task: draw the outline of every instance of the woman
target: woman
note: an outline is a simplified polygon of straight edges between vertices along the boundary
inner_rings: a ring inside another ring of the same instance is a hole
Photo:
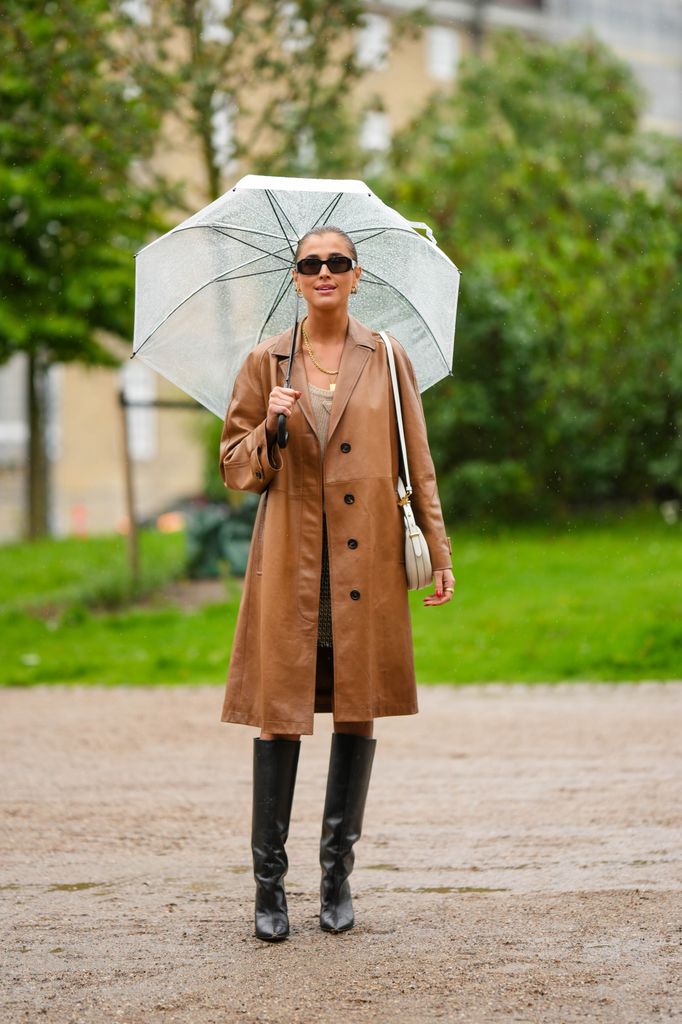
[[[254,744],[252,847],[256,883],[255,934],[266,942],[283,939],[290,933],[283,880],[288,866],[285,850],[302,734],[313,734],[313,712],[332,712],[334,723],[320,849],[322,873],[320,925],[324,931],[343,932],[355,924],[348,880],[354,862],[353,845],[360,836],[376,740],[372,738],[374,718],[418,712],[405,574],[403,518],[397,505],[398,446],[396,418],[385,347],[379,335],[348,314],[348,302],[362,276],[354,244],[344,232],[328,224],[306,234],[299,243],[292,272],[296,288],[307,304],[307,314],[300,325],[289,388],[283,388],[291,345],[291,330],[260,343],[248,356],[237,377],[222,434],[219,463],[225,486],[261,493],[232,653],[221,720],[261,728]],[[412,506],[430,548],[435,590],[423,600],[431,608],[449,602],[454,589],[450,545],[444,526],[419,392],[410,360],[398,342],[394,344],[413,493]],[[279,414],[285,415],[290,440],[282,451],[275,437]]]

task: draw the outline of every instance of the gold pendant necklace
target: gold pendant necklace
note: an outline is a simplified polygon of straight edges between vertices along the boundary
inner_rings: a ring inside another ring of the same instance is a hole
[[[305,318],[301,324],[302,338],[307,352],[316,368],[327,375],[334,376],[338,374],[340,370],[328,370],[321,366],[317,360],[312,349],[309,337],[305,328]],[[336,382],[330,382],[329,390],[333,392],[336,386]]]

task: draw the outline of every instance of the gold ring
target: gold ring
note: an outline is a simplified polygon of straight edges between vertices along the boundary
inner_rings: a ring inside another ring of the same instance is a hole
[[[454,588],[444,588],[445,592],[448,593],[454,593]]]

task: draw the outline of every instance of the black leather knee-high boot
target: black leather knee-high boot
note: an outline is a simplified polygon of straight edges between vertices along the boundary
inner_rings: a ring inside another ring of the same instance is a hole
[[[353,844],[361,837],[363,817],[377,739],[342,733],[333,733],[332,740],[320,848],[320,861],[322,869],[320,925],[324,931],[339,932],[354,927],[354,918],[349,880],[354,864]]]
[[[287,904],[283,881],[288,869],[288,861],[285,849],[288,834],[301,740],[262,740],[257,737],[254,741],[253,783],[252,851],[256,884],[255,917],[255,935],[265,941],[278,941],[286,938],[289,933]]]

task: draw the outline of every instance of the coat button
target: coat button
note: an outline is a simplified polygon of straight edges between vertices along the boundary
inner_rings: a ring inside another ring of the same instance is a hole
[[[344,453],[347,453],[351,451],[351,444],[347,442],[343,442],[340,446],[340,450]]]
[[[350,538],[347,542],[347,546],[351,549],[356,549],[358,546],[358,542],[355,538]]]
[[[344,499],[345,503],[349,505],[353,504],[355,500],[354,495],[350,493],[346,493],[348,494],[345,494]]]
[[[360,598],[360,592],[355,589],[350,592],[350,596],[354,601],[358,601]]]

